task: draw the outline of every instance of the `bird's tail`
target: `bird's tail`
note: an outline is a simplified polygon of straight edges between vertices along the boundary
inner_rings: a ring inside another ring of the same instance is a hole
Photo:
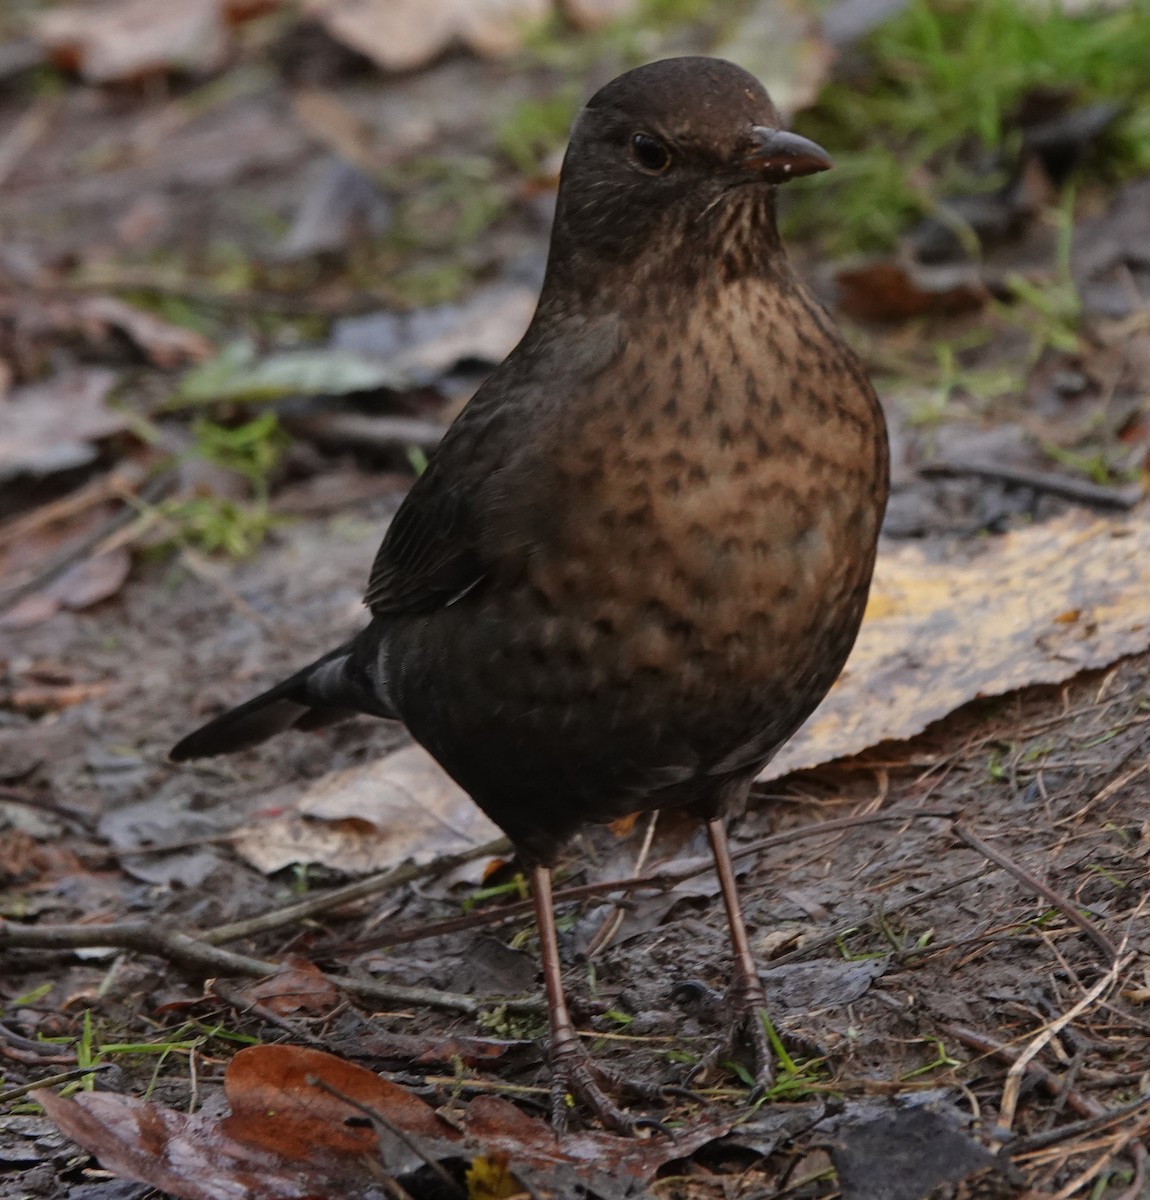
[[[231,753],[254,746],[289,728],[314,729],[335,723],[362,712],[380,716],[393,716],[377,696],[356,677],[353,640],[322,657],[272,688],[215,718],[180,741],[170,752],[170,758],[176,762]]]

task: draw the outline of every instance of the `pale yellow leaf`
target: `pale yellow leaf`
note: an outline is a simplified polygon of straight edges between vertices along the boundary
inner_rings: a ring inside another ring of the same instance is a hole
[[[1027,685],[1054,683],[1150,647],[1150,515],[1144,511],[1125,520],[1099,519],[1076,513],[1040,525],[985,540],[972,550],[962,547],[943,559],[929,546],[905,544],[883,548],[862,632],[841,678],[815,714],[759,777],[765,780],[859,752],[887,739],[907,739],[974,698],[1001,694]]]
[[[423,863],[467,850],[499,837],[500,831],[441,769],[421,747],[410,746],[368,764],[331,773],[316,781],[290,810],[281,816],[260,820],[240,831],[234,846],[239,853],[260,870],[270,873],[294,863],[318,863],[352,874],[366,874],[406,862]]]

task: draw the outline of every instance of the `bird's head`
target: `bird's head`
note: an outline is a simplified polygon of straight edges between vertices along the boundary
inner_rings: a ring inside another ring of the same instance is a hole
[[[682,57],[656,62],[625,73],[600,89],[577,117],[564,163],[556,215],[555,248],[568,258],[587,252],[626,261],[661,253],[672,255],[694,246],[717,253],[726,245],[754,256],[756,236],[764,256],[777,246],[772,198],[776,185],[832,167],[828,153],[809,139],[781,129],[781,119],[763,86],[746,70],[718,58]]]

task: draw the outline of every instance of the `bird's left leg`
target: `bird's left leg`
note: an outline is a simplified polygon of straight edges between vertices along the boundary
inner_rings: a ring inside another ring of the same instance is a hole
[[[587,1106],[605,1127],[624,1134],[632,1134],[642,1127],[662,1128],[658,1123],[646,1118],[636,1118],[621,1109],[606,1093],[618,1083],[609,1073],[594,1062],[581,1042],[567,1008],[563,987],[552,899],[551,872],[547,867],[535,866],[530,871],[530,884],[538,930],[550,1021],[550,1047],[552,1122],[556,1132],[562,1132],[568,1124],[568,1094]]]
[[[737,1024],[733,1032],[736,1039],[744,1040],[750,1047],[753,1057],[753,1072],[758,1088],[765,1091],[773,1085],[772,1051],[763,1021],[766,999],[750,948],[737,890],[736,878],[732,865],[724,818],[717,817],[707,820],[707,830],[727,917],[734,960],[734,972],[727,1000],[733,1008]]]

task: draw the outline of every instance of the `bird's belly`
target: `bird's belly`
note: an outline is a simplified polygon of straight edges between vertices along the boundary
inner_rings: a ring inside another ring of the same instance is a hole
[[[684,485],[676,493],[632,498],[632,504],[584,505],[558,554],[537,555],[529,567],[531,612],[522,615],[544,654],[558,664],[569,660],[603,688],[649,673],[660,676],[663,686],[690,696],[717,684],[736,694],[802,668],[804,655],[817,654],[820,629],[839,618],[846,593],[857,587],[857,580],[844,574],[834,531],[843,527],[844,508],[860,509],[862,500],[836,494],[813,495],[811,481],[789,481],[774,462],[758,470],[729,474],[710,466],[694,486]]]

